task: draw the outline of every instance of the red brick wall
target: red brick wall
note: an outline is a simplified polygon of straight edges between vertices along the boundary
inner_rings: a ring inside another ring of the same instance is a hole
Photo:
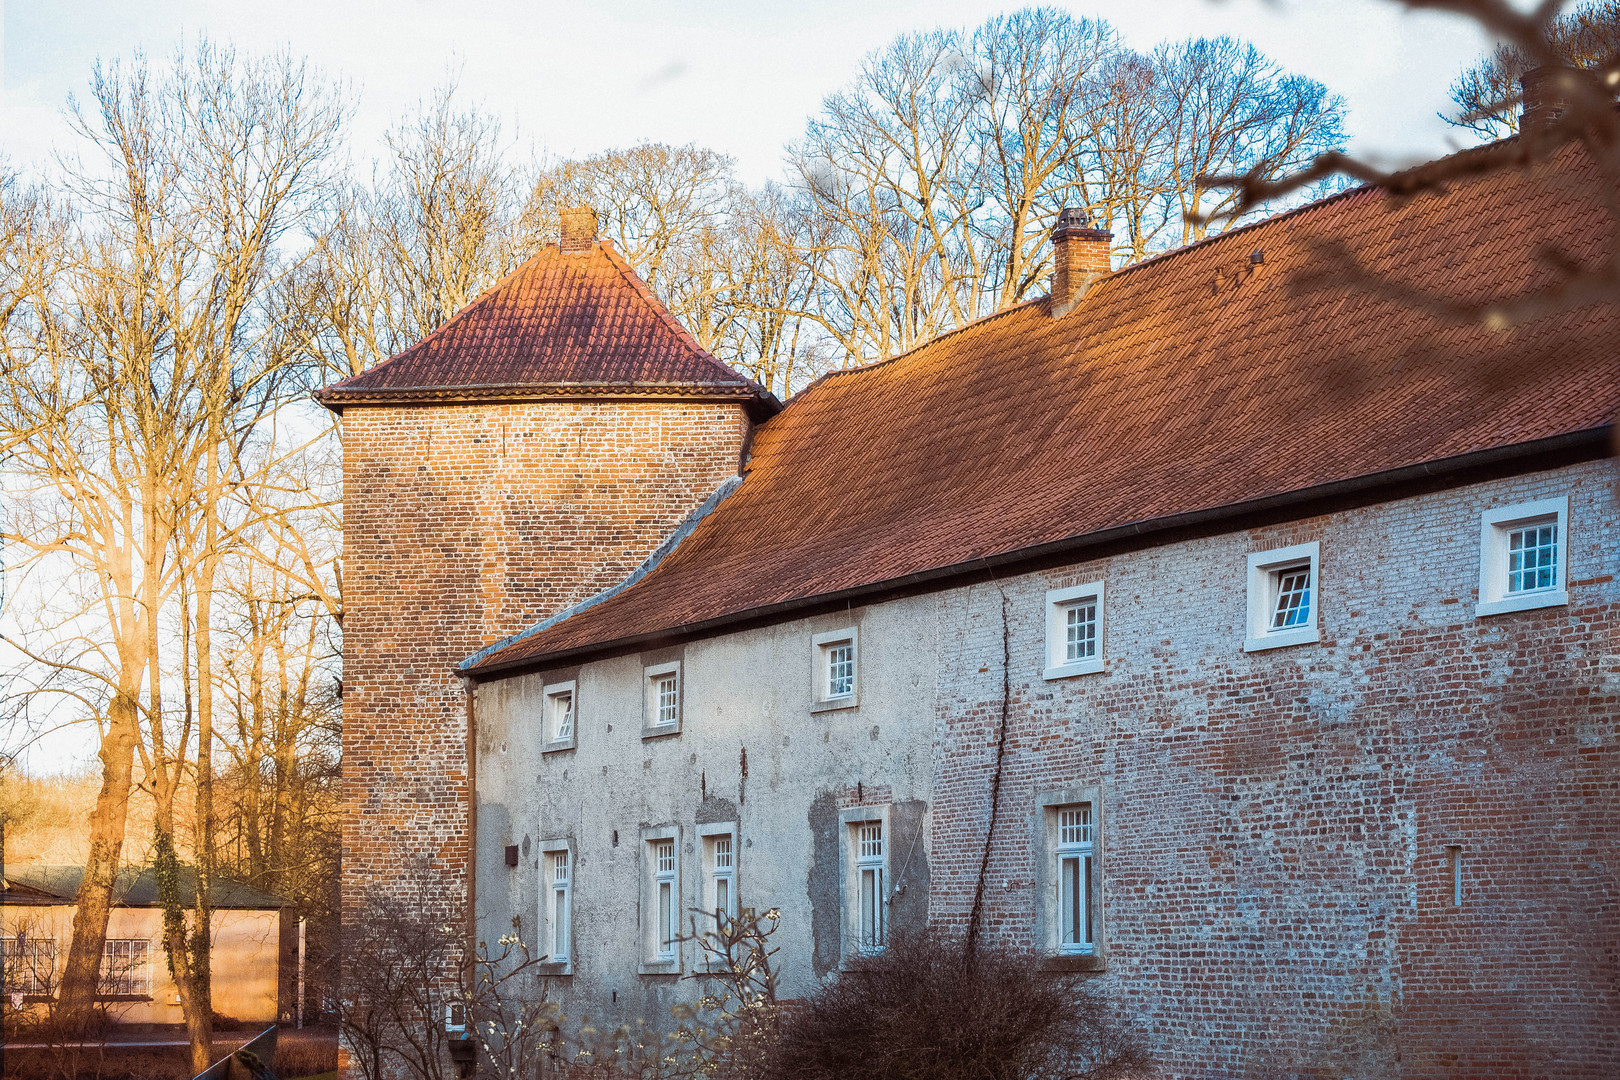
[[[472,652],[624,578],[737,467],[747,421],[739,405],[613,403],[351,408],[344,414],[344,752],[343,903],[349,919],[368,889],[379,888],[441,908],[446,919],[459,918],[465,901],[469,847],[465,699],[453,666]]]
[[[1620,1075],[1620,879],[1620,514],[1612,500],[1613,464],[1603,462],[1144,552],[1006,582],[1014,673],[1000,823],[986,884],[989,934],[1028,944],[1033,938],[1032,798],[1042,789],[1102,784],[1105,983],[1139,1019],[1168,1074],[1187,1077],[1609,1077]],[[1001,701],[1001,607],[996,585],[976,586],[953,633],[942,638],[932,869],[932,915],[946,925],[965,926],[983,842]],[[1481,509],[1567,493],[1571,495],[1570,606],[1475,619]],[[1243,654],[1246,553],[1310,540],[1321,541],[1321,643]],[[1106,673],[1048,682],[1040,678],[1043,590],[1099,579],[1107,581]],[[1451,908],[1445,847],[1464,848],[1464,905]]]

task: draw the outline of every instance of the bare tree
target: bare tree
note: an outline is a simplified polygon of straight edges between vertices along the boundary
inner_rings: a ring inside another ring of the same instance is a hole
[[[1312,80],[1289,74],[1251,47],[1227,38],[1166,44],[1145,57],[1123,48],[1107,24],[1039,7],[990,20],[969,36],[951,31],[904,35],[866,60],[851,87],[828,98],[789,157],[806,215],[819,221],[815,246],[805,248],[805,265],[814,282],[804,314],[852,361],[900,352],[966,322],[1041,293],[1049,266],[1045,234],[1061,207],[1080,205],[1118,236],[1117,254],[1126,263],[1203,236],[1213,219],[1225,224],[1254,208],[1215,217],[1240,201],[1202,181],[1209,173],[1243,169],[1278,178],[1340,141],[1343,102]]]
[[[1450,97],[1457,110],[1441,116],[1456,127],[1468,129],[1487,139],[1499,139],[1519,132],[1519,84],[1526,73],[1545,62],[1534,59],[1534,51],[1505,40],[1488,55],[1466,69],[1451,85]],[[1586,70],[1606,67],[1620,54],[1620,3],[1615,0],[1593,0],[1553,19],[1545,25],[1547,43],[1563,65]]]
[[[1584,67],[1570,67],[1556,29],[1562,3],[1546,0],[1531,11],[1521,11],[1505,0],[1398,0],[1409,9],[1447,11],[1470,19],[1499,39],[1528,69],[1524,82],[1537,100],[1528,100],[1517,86],[1457,118],[1465,126],[1515,109],[1534,110],[1538,121],[1513,138],[1394,173],[1337,151],[1319,155],[1309,167],[1281,178],[1270,178],[1260,170],[1206,178],[1208,186],[1229,188],[1236,196],[1225,219],[1309,188],[1325,179],[1346,177],[1380,187],[1396,201],[1444,189],[1448,184],[1501,169],[1521,170],[1550,192],[1581,198],[1605,218],[1608,236],[1606,256],[1597,263],[1579,260],[1555,245],[1546,244],[1535,254],[1550,272],[1544,282],[1511,295],[1459,298],[1370,273],[1344,245],[1326,241],[1315,245],[1320,276],[1330,274],[1374,294],[1419,307],[1442,321],[1505,332],[1530,321],[1587,305],[1620,301],[1620,96],[1620,53],[1611,53]],[[1598,183],[1575,192],[1568,178],[1540,167],[1562,153],[1579,153],[1593,168]],[[1300,287],[1312,287],[1316,278],[1306,278]]]
[[[165,940],[199,1070],[208,1061],[210,1009],[207,937],[212,820],[214,584],[223,559],[259,512],[248,492],[265,479],[265,451],[271,419],[286,398],[285,358],[263,347],[279,318],[272,302],[288,260],[279,245],[286,230],[324,187],[322,171],[343,113],[331,88],[286,56],[246,61],[203,42],[155,78],[145,60],[96,68],[88,106],[70,112],[89,157],[67,163],[70,210],[53,238],[55,255],[39,247],[30,291],[14,306],[3,337],[8,369],[0,409],[0,432],[22,511],[4,538],[29,554],[30,569],[73,575],[78,601],[38,648],[19,642],[26,659],[50,672],[37,688],[70,695],[102,725],[103,789],[91,822],[91,848],[61,987],[67,1017],[82,1018],[93,1001],[112,888],[124,841],[124,821],[138,756],[142,788],[154,799],[160,857],[178,860],[176,801],[191,774],[195,797],[193,842],[200,878],[191,932],[173,911]]]

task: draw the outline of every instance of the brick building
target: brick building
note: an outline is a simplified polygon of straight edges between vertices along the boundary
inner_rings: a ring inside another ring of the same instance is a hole
[[[605,247],[547,252],[412,352],[326,393],[344,412],[348,530],[345,896],[394,879],[408,857],[469,899],[480,937],[498,937],[521,914],[569,1016],[657,1019],[694,991],[695,952],[669,929],[690,908],[780,907],[785,992],[796,995],[902,926],[964,927],[979,892],[988,936],[1040,949],[1051,969],[1091,972],[1136,1016],[1168,1074],[1180,1076],[1608,1076],[1620,1071],[1617,1003],[1620,686],[1620,511],[1615,500],[1611,422],[1620,403],[1620,312],[1595,306],[1502,333],[1438,313],[1551,281],[1538,247],[1595,260],[1610,240],[1597,171],[1575,151],[1535,170],[1488,173],[1399,203],[1360,188],[1109,275],[1104,234],[1065,214],[1057,230],[1055,293],[972,324],[897,358],[823,378],[784,408],[699,353]],[[632,335],[590,337],[593,365],[632,372],[595,398],[545,364],[579,341],[569,312],[605,283],[686,349],[644,352]],[[608,267],[574,291],[518,283],[588,263]],[[638,409],[683,423],[652,451]]]

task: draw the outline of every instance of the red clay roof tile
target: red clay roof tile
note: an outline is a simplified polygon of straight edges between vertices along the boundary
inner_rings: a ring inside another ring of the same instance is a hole
[[[319,391],[316,398],[337,411],[352,405],[496,398],[559,397],[667,397],[734,400],[746,403],[759,419],[781,407],[767,390],[716,360],[682,327],[606,240],[582,251],[563,253],[556,244],[543,249],[422,341],[369,370]]]
[[[1320,242],[1340,241],[1378,280],[1410,284],[1457,301],[1508,296],[1555,279],[1536,247],[1554,243],[1582,263],[1606,254],[1611,222],[1598,203],[1599,179],[1587,160],[1571,150],[1556,165],[1490,174],[1400,202],[1375,189],[1359,189],[1150,260],[1104,280],[1066,317],[1053,320],[1043,299],[996,314],[891,360],[824,377],[757,431],[747,479],[646,576],[617,595],[478,658],[473,672],[527,668],[693,627],[1087,536],[1609,425],[1620,403],[1620,313],[1607,304],[1561,313],[1505,333],[1446,321],[1370,287],[1321,255]]]

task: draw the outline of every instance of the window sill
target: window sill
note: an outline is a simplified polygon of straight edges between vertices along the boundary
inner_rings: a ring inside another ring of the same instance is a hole
[[[1088,674],[1100,673],[1104,671],[1104,663],[1101,656],[1090,660],[1053,666],[1043,669],[1043,679],[1052,680],[1068,678]]]
[[[668,961],[643,962],[638,969],[638,974],[646,976],[679,976],[683,973],[679,960],[672,960]]]
[[[1549,590],[1478,602],[1476,606],[1476,617],[1482,617],[1541,608],[1567,605],[1569,601],[1567,590]]]
[[[681,731],[681,726],[678,722],[674,724],[646,727],[642,728],[641,739],[647,740],[679,735]]]
[[[859,707],[859,698],[857,694],[848,696],[817,701],[811,705],[810,710],[812,714],[824,712],[847,710],[852,710]]]
[[[1257,637],[1250,637],[1245,640],[1244,652],[1255,652],[1296,645],[1320,642],[1320,630],[1315,626],[1309,626],[1267,634]]]
[[[1103,972],[1107,970],[1106,960],[1103,956],[1092,954],[1059,954],[1045,957],[1040,966],[1042,971],[1063,972]]]
[[[541,962],[536,964],[537,975],[544,977],[559,976],[572,976],[574,972],[571,960],[559,962]]]
[[[575,750],[577,745],[573,739],[568,739],[545,743],[542,748],[543,755]]]

